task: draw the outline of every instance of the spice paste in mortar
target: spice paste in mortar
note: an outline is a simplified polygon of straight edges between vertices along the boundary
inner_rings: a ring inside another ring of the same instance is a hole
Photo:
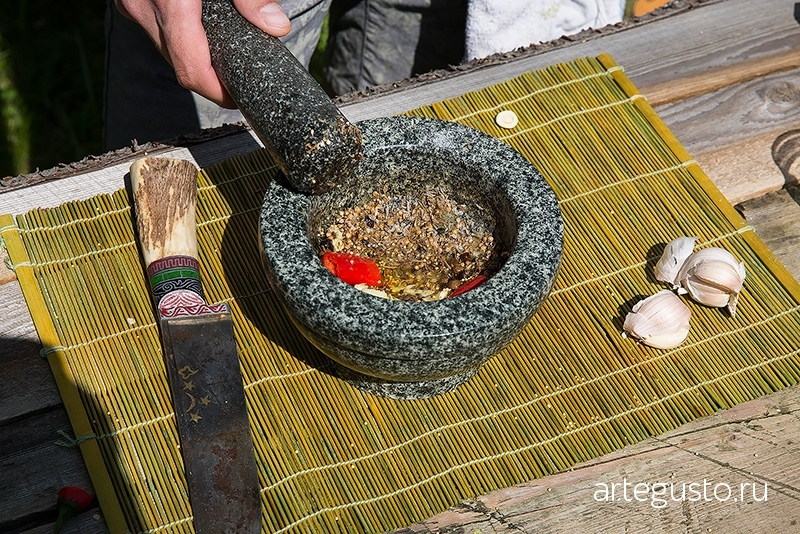
[[[324,263],[335,275],[339,269],[349,275],[349,283],[372,294],[392,299],[411,301],[432,301],[459,294],[476,287],[499,269],[506,256],[495,251],[492,229],[478,213],[487,209],[473,202],[468,206],[457,202],[440,189],[428,188],[414,195],[390,195],[385,188],[375,192],[362,204],[338,211],[333,221],[319,236]],[[371,267],[363,266],[361,262],[374,262],[381,275],[376,279]],[[364,280],[351,272],[363,268]]]

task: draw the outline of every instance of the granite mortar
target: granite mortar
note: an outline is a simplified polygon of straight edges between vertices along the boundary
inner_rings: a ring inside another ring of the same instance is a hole
[[[331,359],[339,377],[368,393],[402,399],[422,398],[450,391],[471,378],[487,360],[507,346],[521,331],[550,292],[560,264],[563,248],[563,221],[553,190],[529,161],[506,144],[475,129],[445,121],[412,117],[391,117],[358,122],[364,141],[364,156],[354,175],[343,180],[335,189],[321,195],[310,195],[296,190],[281,176],[272,181],[265,195],[261,214],[260,233],[269,283],[297,327],[307,339]],[[383,299],[360,291],[335,278],[319,260],[318,230],[335,210],[358,203],[385,184],[394,192],[434,185],[443,187],[461,201],[478,201],[488,207],[497,243],[512,252],[503,267],[483,285],[457,297],[431,302],[409,302]]]

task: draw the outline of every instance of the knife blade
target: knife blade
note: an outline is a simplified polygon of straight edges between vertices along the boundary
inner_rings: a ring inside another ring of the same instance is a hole
[[[259,480],[247,410],[245,394],[230,312],[226,304],[206,304],[199,272],[195,217],[197,168],[188,160],[146,157],[133,162],[130,171],[139,242],[148,273],[153,301],[158,314],[164,359],[168,375],[189,492],[195,530],[198,534],[255,533],[261,531],[261,505]]]

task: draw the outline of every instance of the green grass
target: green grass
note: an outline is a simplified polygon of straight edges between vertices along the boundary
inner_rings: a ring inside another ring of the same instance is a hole
[[[105,1],[93,0],[83,2],[75,0],[14,0],[0,2],[0,113],[4,121],[0,125],[0,177],[29,172],[79,160],[88,155],[101,153],[102,139],[102,98],[104,67],[104,28]]]
[[[3,120],[9,152],[11,168],[15,173],[26,172],[30,167],[30,120],[12,78],[12,70],[7,49],[0,35],[0,116]]]

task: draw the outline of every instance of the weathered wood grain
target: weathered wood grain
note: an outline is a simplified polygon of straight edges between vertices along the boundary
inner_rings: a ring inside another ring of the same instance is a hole
[[[558,532],[603,533],[607,532],[634,533],[722,532],[727,534],[765,532],[800,533],[800,465],[795,461],[800,450],[800,387],[796,386],[696,421],[673,431],[577,466],[572,470],[467,501],[426,521],[398,530],[395,534],[478,532],[485,533]],[[672,484],[663,495],[642,491],[634,493],[636,484]],[[616,483],[613,502],[606,490]],[[685,500],[681,495],[684,483],[688,487]],[[697,489],[706,494],[694,494],[691,484]]]
[[[103,520],[101,511],[95,507],[67,521],[60,534],[106,534],[108,531]],[[32,534],[52,534],[54,530],[55,521],[42,523],[23,530],[19,533]]]
[[[2,374],[4,382],[0,396],[0,422],[7,422],[30,414],[63,406],[47,361],[38,354],[41,346],[38,342],[4,337],[3,345],[0,349],[0,365],[3,369]]]
[[[713,92],[655,108],[659,115],[729,201],[734,204],[781,189],[786,183],[795,181],[797,177],[791,166],[800,157],[800,143],[793,143],[789,136],[800,127],[800,68],[719,89]]]
[[[9,526],[22,521],[27,517],[51,509],[55,504],[58,490],[65,485],[77,485],[92,493],[92,487],[78,448],[61,446],[55,443],[64,439],[57,431],[62,431],[72,437],[71,425],[63,409],[53,409],[2,425],[0,433],[0,450],[2,454],[2,483],[0,487],[0,532],[5,532]],[[50,521],[56,520],[51,516]]]
[[[800,68],[800,55],[794,50],[789,50],[763,59],[755,59],[733,64],[708,73],[704,73],[690,76],[685,76],[646,88],[646,95],[649,103],[654,107],[692,97],[709,93],[720,89],[784,71]]]
[[[796,280],[800,280],[800,205],[796,199],[800,196],[792,197],[787,189],[782,189],[751,200],[736,206],[749,223],[756,228],[756,232],[765,243]],[[796,192],[796,188],[791,189]]]
[[[47,362],[39,353],[41,347],[19,285],[15,282],[0,285],[0,300],[3,304],[3,318],[0,324],[0,368],[4,384],[0,389],[0,429],[4,423],[28,414],[50,409],[62,404]],[[5,455],[7,451],[0,449],[0,454]]]
[[[133,160],[144,155],[153,155],[185,159],[193,162],[199,167],[206,167],[235,156],[247,154],[261,147],[254,134],[249,129],[240,133],[212,139],[203,144],[167,149],[148,154],[136,154],[127,159],[91,172],[39,183],[26,188],[13,190],[0,194],[0,213],[21,214],[33,209],[57,206],[69,201],[84,199],[102,193],[110,193],[126,187],[129,180],[129,169]]]

